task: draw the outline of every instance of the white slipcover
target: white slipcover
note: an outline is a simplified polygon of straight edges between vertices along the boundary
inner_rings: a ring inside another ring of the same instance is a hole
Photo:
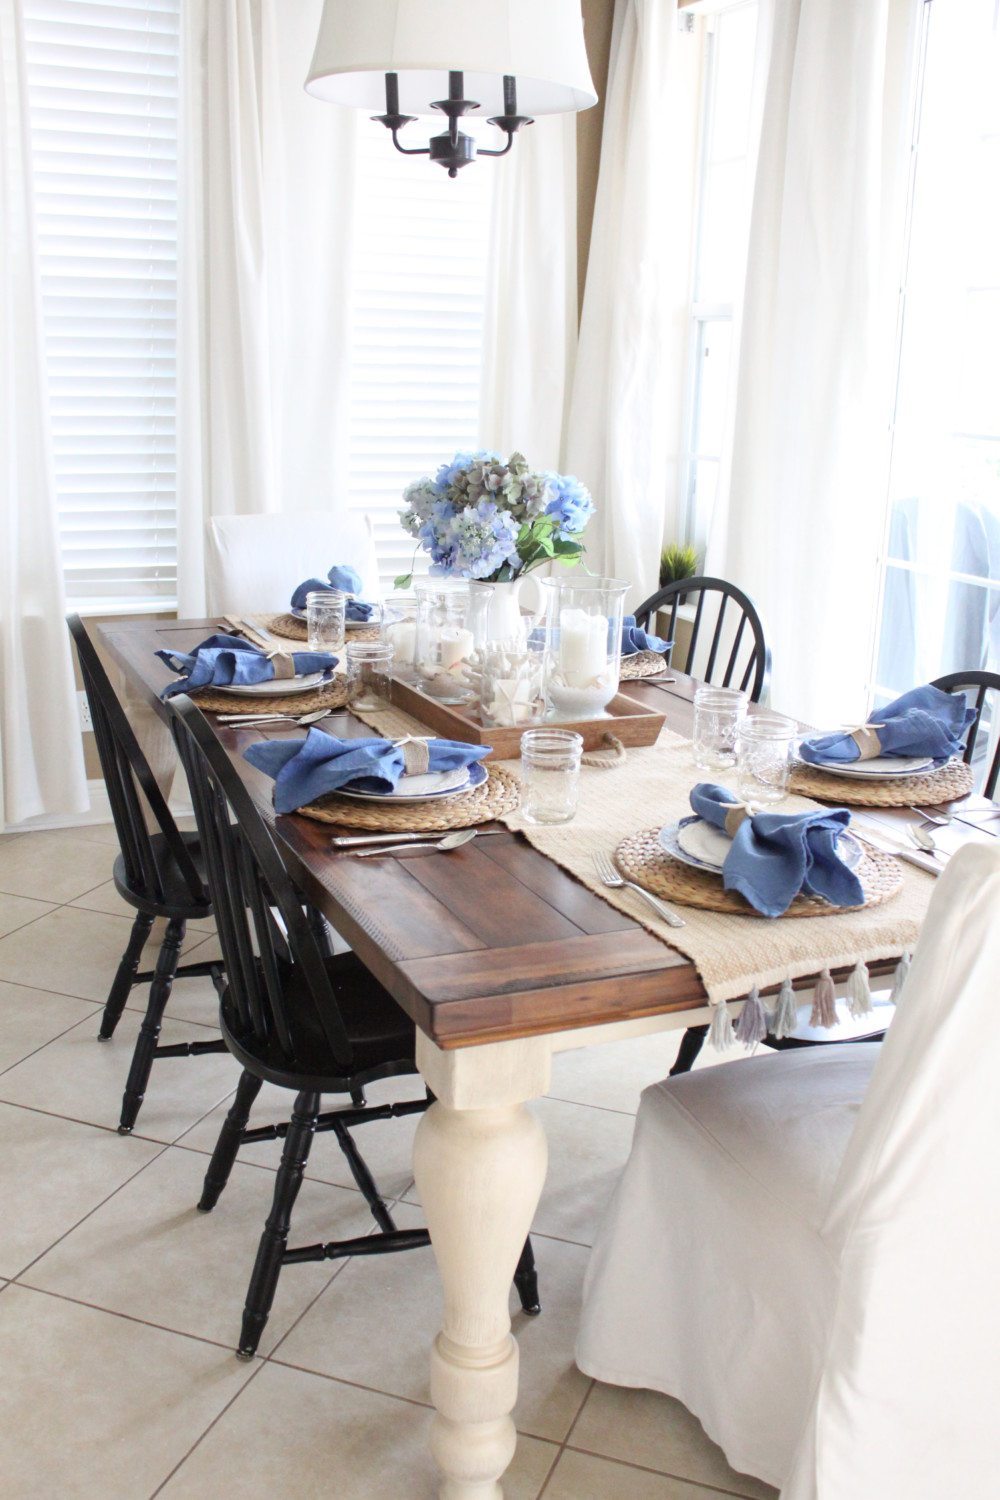
[[[1000,1208],[994,1159],[1000,1135],[1000,994],[1000,844],[961,850],[938,883],[896,1018],[884,1044],[836,1045],[758,1058],[681,1076],[644,1091],[632,1153],[592,1254],[576,1358],[583,1371],[613,1384],[654,1388],[677,1397],[696,1414],[734,1467],[782,1487],[782,1500],[993,1500],[1000,1491],[1000,1455],[995,1410],[1000,1393]]]
[[[363,579],[363,597],[370,600],[379,598],[379,576],[371,523],[365,514],[341,511],[217,516],[208,522],[206,572],[208,611],[213,614],[287,610],[294,587],[310,577],[323,578],[333,564],[351,564]]]

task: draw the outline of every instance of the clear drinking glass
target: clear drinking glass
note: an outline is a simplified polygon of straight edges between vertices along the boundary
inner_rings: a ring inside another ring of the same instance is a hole
[[[525,732],[521,737],[522,787],[521,807],[527,822],[535,824],[561,824],[573,819],[577,805],[579,775],[583,745],[583,737],[574,731],[537,729]]]
[[[740,723],[737,738],[737,786],[739,798],[748,802],[776,802],[782,800],[787,792],[791,760],[798,733],[796,722],[771,712],[746,716]]]
[[[729,769],[735,765],[737,734],[747,708],[747,694],[735,689],[720,689],[707,686],[697,689],[694,699],[693,759],[700,769],[713,771]]]
[[[309,649],[315,651],[343,650],[345,640],[345,613],[347,596],[341,592],[325,590],[309,592],[306,597],[306,620],[308,644]]]
[[[349,706],[361,709],[376,709],[383,706],[390,696],[393,647],[384,642],[348,642],[346,647],[346,671]]]

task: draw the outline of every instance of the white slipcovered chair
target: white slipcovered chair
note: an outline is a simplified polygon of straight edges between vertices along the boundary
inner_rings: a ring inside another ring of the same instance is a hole
[[[350,564],[362,577],[364,598],[371,600],[379,598],[379,575],[371,522],[366,514],[340,511],[219,516],[209,520],[207,528],[206,583],[208,612],[212,614],[237,614],[250,610],[280,612],[287,609],[294,588],[309,577],[323,577],[333,564]]]
[[[734,1467],[780,1487],[784,1500],[992,1500],[1000,1491],[996,1406],[1000,1393],[1000,1201],[995,1170],[1000,1124],[1000,843],[960,850],[938,883],[893,1025],[882,1045],[832,1045],[768,1056],[675,1077],[643,1092],[631,1155],[591,1256],[577,1354],[581,1370],[607,1383],[658,1390],[676,1397],[695,1414]]]

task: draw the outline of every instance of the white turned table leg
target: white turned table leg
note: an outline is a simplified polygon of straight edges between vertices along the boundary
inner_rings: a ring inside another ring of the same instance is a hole
[[[543,1186],[547,1156],[544,1131],[520,1100],[494,1104],[489,1086],[477,1091],[489,1108],[453,1107],[466,1090],[448,1087],[446,1078],[420,1061],[431,1088],[450,1094],[452,1103],[440,1097],[420,1120],[414,1150],[414,1170],[444,1290],[443,1324],[431,1352],[431,1390],[436,1412],[430,1444],[443,1476],[439,1500],[502,1500],[501,1477],[515,1455],[516,1433],[511,1415],[518,1392],[518,1348],[511,1331],[508,1302],[512,1279]],[[468,1049],[469,1053],[499,1053],[500,1047]],[[499,1090],[501,1096],[510,1092],[509,1083]]]

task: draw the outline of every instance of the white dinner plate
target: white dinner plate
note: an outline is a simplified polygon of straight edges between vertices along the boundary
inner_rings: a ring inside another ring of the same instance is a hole
[[[692,816],[660,829],[659,844],[669,854],[682,862],[715,874],[721,874],[723,864],[732,846],[732,841],[724,832],[696,816]],[[850,869],[855,869],[863,857],[863,850],[855,837],[846,831],[839,839],[841,857]]]
[[[473,789],[483,784],[487,777],[487,768],[477,761],[472,766],[459,768],[453,771],[404,776],[393,793],[360,791],[342,787],[336,795],[351,799],[374,802],[395,803],[438,799],[453,796]]]
[[[802,760],[801,764],[849,779],[890,779],[918,774],[934,769],[945,763],[926,756],[918,757],[881,756],[864,761],[843,764],[825,763],[820,767],[814,762]]]
[[[315,672],[284,679],[270,679],[260,683],[223,686],[212,686],[211,691],[239,697],[259,697],[282,696],[301,693],[313,690],[324,683],[327,677],[326,672]]]

